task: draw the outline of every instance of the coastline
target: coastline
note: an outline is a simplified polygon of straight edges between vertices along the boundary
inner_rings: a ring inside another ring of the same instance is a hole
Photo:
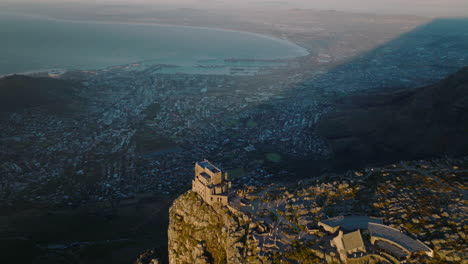
[[[67,72],[72,70],[74,69],[45,69],[41,70],[34,70],[22,72],[18,72],[5,74],[0,74],[0,79],[13,76],[16,75],[23,75],[28,76],[36,74],[47,73],[45,72],[49,73],[51,71],[60,71]]]
[[[55,22],[78,24],[118,25],[127,25],[159,27],[172,27],[188,29],[199,29],[216,31],[221,32],[230,32],[249,35],[274,41],[291,47],[299,54],[296,56],[290,56],[279,58],[277,59],[286,60],[293,60],[305,57],[310,56],[311,51],[297,43],[286,38],[272,34],[265,34],[249,31],[239,30],[223,27],[193,26],[174,23],[162,23],[140,22],[108,21],[91,20],[87,21],[79,20],[72,20],[56,18],[45,15],[39,15],[27,13],[8,13],[8,15],[15,17],[23,17],[26,19],[36,19]],[[143,62],[141,61],[129,61],[128,63],[116,65],[111,65],[104,67],[89,68],[83,69],[66,68],[58,69],[40,69],[0,74],[0,78],[3,78],[14,75],[33,75],[57,70],[66,72],[71,70],[94,71],[102,70],[117,67]],[[242,60],[246,58],[233,58],[236,59]],[[232,58],[223,58],[227,60]],[[0,14],[7,14],[1,12]],[[147,61],[152,59],[142,61]]]
[[[162,23],[140,22],[125,22],[116,20],[114,21],[90,20],[87,21],[81,20],[66,19],[56,18],[50,16],[29,14],[25,13],[17,13],[17,15],[23,16],[31,18],[47,20],[52,21],[69,23],[86,24],[99,24],[110,25],[114,24],[125,25],[142,25],[147,26],[170,27],[190,28],[199,29],[206,29],[218,31],[232,32],[239,33],[248,34],[281,42],[290,45],[296,46],[302,51],[308,53],[301,56],[306,56],[310,54],[310,51],[306,48],[295,42],[282,36],[275,35],[271,34],[264,34],[256,32],[251,31],[237,30],[225,27],[194,26],[187,25],[174,23]]]

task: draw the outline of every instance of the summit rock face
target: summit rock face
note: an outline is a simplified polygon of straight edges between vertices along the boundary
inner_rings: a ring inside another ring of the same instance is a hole
[[[258,256],[256,250],[256,243],[252,238],[249,227],[250,219],[245,214],[238,212],[234,212],[224,206],[217,204],[211,206],[204,202],[199,195],[191,191],[189,191],[178,198],[170,209],[170,221],[168,231],[169,245],[169,264],[176,264],[234,263],[266,263],[261,261],[262,257]]]

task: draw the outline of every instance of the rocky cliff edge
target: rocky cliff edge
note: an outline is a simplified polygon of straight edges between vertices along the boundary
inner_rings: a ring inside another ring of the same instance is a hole
[[[248,216],[231,208],[221,206],[216,204],[212,206],[205,203],[196,193],[189,191],[178,198],[174,203],[170,209],[170,220],[168,232],[169,244],[169,263],[173,264],[192,263],[196,264],[215,263],[264,263],[261,256],[257,256],[256,245],[248,225],[252,223]]]

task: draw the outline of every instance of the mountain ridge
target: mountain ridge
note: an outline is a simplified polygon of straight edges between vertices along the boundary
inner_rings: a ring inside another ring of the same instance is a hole
[[[433,85],[417,88],[380,91],[373,91],[342,98],[336,101],[336,110],[323,118],[318,124],[317,131],[327,139],[334,152],[334,158],[354,157],[365,162],[380,161],[396,160],[422,158],[447,155],[454,156],[459,156],[464,154],[468,148],[468,140],[465,135],[468,130],[468,66],[458,72]]]

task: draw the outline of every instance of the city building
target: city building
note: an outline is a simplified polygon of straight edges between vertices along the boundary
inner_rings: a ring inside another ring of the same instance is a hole
[[[227,172],[223,172],[217,167],[212,164],[209,161],[205,160],[204,161],[195,163],[195,176],[192,182],[192,191],[198,193],[202,197],[204,201],[211,205],[215,203],[219,203],[223,205],[228,205],[228,196],[227,192],[231,187],[231,182],[228,178]]]

